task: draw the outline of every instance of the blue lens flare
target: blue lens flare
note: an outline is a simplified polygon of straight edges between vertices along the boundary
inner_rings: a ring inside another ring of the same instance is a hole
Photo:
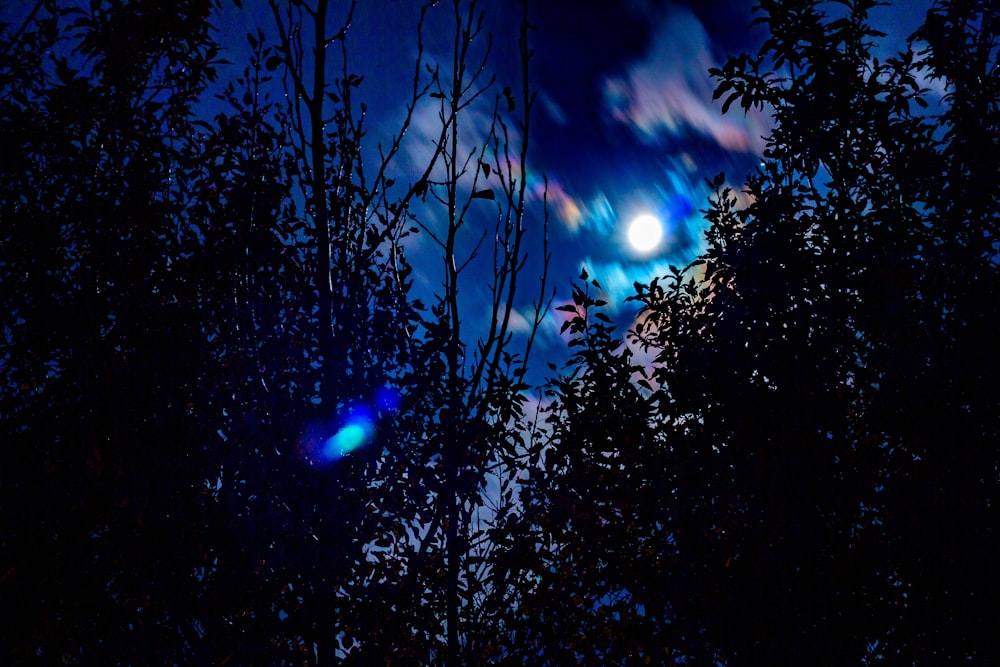
[[[400,407],[401,397],[399,390],[389,387],[383,387],[376,391],[369,402],[350,404],[342,407],[338,417],[320,420],[309,424],[299,440],[300,456],[307,465],[329,465],[337,462],[353,452],[370,444],[374,438],[379,421],[389,418]]]
[[[323,459],[329,462],[333,462],[345,456],[351,452],[367,444],[374,433],[375,427],[371,419],[364,415],[355,415],[331,437],[326,440],[320,453]]]

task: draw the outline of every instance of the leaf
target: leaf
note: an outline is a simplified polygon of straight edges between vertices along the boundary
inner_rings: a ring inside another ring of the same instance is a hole
[[[513,95],[510,86],[506,86],[502,91],[504,96],[507,103],[507,108],[508,112],[513,112],[516,107]]]
[[[726,92],[730,90],[734,85],[732,81],[725,81],[721,82],[714,92],[712,100],[715,100],[722,96]],[[721,72],[718,73],[721,75]]]
[[[269,71],[273,71],[277,69],[283,62],[283,58],[279,55],[275,54],[268,58],[265,62],[265,66]]]
[[[726,99],[722,107],[721,111],[724,115],[728,110],[734,101],[735,101],[740,97],[740,93],[734,92]]]
[[[75,71],[68,66],[65,58],[59,58],[56,62],[56,72],[57,76],[64,85],[72,82],[75,77]]]
[[[471,198],[476,199],[495,200],[495,194],[493,189],[486,189],[482,190],[479,190],[472,193]]]

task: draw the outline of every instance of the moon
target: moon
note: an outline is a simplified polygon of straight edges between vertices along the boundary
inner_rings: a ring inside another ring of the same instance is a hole
[[[663,234],[663,228],[661,223],[655,216],[647,214],[643,214],[634,218],[630,224],[628,230],[628,241],[635,250],[643,252],[649,251],[655,248],[661,241]]]

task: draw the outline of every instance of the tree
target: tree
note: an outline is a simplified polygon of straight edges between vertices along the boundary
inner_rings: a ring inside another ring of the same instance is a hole
[[[657,480],[636,473],[664,463],[663,441],[653,430],[653,405],[642,387],[643,369],[636,364],[604,311],[600,284],[584,272],[574,289],[572,302],[557,309],[568,314],[561,329],[571,335],[572,355],[561,375],[549,381],[542,394],[544,416],[533,435],[519,491],[520,509],[503,527],[501,563],[516,592],[502,625],[506,657],[520,664],[630,664],[661,660],[670,653],[659,626],[661,598],[659,592],[661,548],[667,539],[666,525],[658,520],[656,500],[664,490]]]
[[[188,273],[214,220],[196,219],[190,165],[202,159],[192,105],[214,79],[218,51],[205,20],[214,4],[194,1],[165,8],[156,3],[95,3],[88,11],[40,3],[27,22],[5,40],[3,131],[10,157],[2,173],[3,291],[12,297],[5,316],[3,385],[4,597],[20,604],[4,637],[5,655],[14,662],[33,655],[69,663],[120,660],[173,663],[190,658],[202,628],[195,609],[206,588],[195,572],[210,566],[215,543],[205,483],[216,457],[201,445],[218,436],[202,419],[210,412],[201,386],[216,385],[217,376],[206,377],[208,331],[201,316],[230,295],[206,292],[205,273]]]
[[[317,391],[311,395],[313,421],[338,429],[380,395],[393,397],[378,409],[375,440],[306,485],[279,489],[274,502],[291,506],[304,523],[294,534],[310,566],[307,574],[298,558],[275,581],[308,581],[294,615],[302,645],[323,647],[345,661],[362,663],[386,656],[420,662],[474,663],[496,651],[489,626],[504,601],[489,585],[491,543],[488,538],[493,518],[512,498],[487,494],[487,483],[508,486],[518,440],[524,374],[532,341],[546,309],[544,269],[529,334],[515,346],[511,328],[524,267],[529,218],[526,172],[530,115],[534,98],[526,77],[530,56],[526,4],[518,44],[523,83],[517,94],[509,86],[491,95],[494,82],[484,77],[493,41],[484,32],[484,15],[477,3],[451,2],[455,49],[450,64],[427,64],[423,50],[423,25],[438,16],[431,3],[421,8],[412,88],[400,128],[386,144],[372,148],[366,135],[364,104],[355,103],[364,79],[350,71],[347,42],[355,4],[345,8],[337,29],[329,30],[333,9],[324,1],[311,4],[270,2],[278,37],[276,53],[264,60],[269,70],[282,66],[289,104],[282,121],[291,129],[293,166],[288,172],[302,192],[303,213],[288,210],[308,239],[315,305],[307,319]],[[421,232],[440,250],[444,279],[428,310],[414,294],[405,239]],[[394,164],[416,112],[431,103],[441,124],[422,174],[400,174]],[[486,331],[464,332],[460,293],[472,265],[492,273]],[[465,117],[484,110],[491,124],[472,152],[466,152]],[[478,256],[485,240],[494,238],[492,262]],[[442,207],[440,227],[424,219],[435,205]],[[335,52],[339,45],[339,72],[331,77]],[[538,233],[545,237],[544,204]],[[318,444],[331,433],[318,428]],[[478,238],[463,241],[470,227]],[[320,457],[307,441],[310,456]],[[479,222],[495,215],[495,224]]]
[[[994,209],[972,192],[996,174],[989,160],[973,161],[962,148],[967,133],[995,142],[985,102],[970,114],[960,85],[950,86],[942,116],[914,114],[910,106],[929,106],[917,75],[957,80],[940,61],[942,52],[962,51],[964,65],[991,72],[987,44],[995,43],[994,20],[986,6],[946,3],[931,12],[917,39],[942,24],[967,30],[880,63],[871,56],[872,41],[881,36],[866,20],[873,3],[760,3],[771,34],[759,57],[739,56],[715,72],[727,104],[770,107],[775,120],[762,169],[747,182],[754,203],[742,211],[718,178],[702,280],[675,282],[666,294],[652,286],[639,292],[654,333],[640,335],[658,351],[657,398],[666,418],[694,423],[676,445],[686,453],[678,471],[678,549],[683,555],[676,612],[691,636],[705,636],[704,656],[717,652],[743,662],[842,662],[886,656],[908,662],[988,658],[995,650],[981,619],[988,614],[978,587],[989,581],[986,553],[993,553],[989,497],[996,483],[983,475],[996,461],[991,432],[994,390],[983,374],[996,358],[976,342],[993,317],[981,314],[996,283]],[[975,364],[956,362],[952,346],[980,351]],[[954,261],[975,278],[957,286]],[[943,611],[954,596],[971,602],[960,611]]]
[[[504,609],[506,586],[491,584],[491,528],[508,509],[523,417],[521,390],[532,339],[546,308],[544,271],[529,335],[515,340],[512,330],[531,223],[543,238],[546,216],[530,213],[526,179],[531,108],[527,8],[518,41],[523,86],[495,91],[483,73],[491,48],[477,4],[452,3],[457,49],[443,76],[418,56],[408,116],[386,150],[367,144],[360,76],[350,73],[344,48],[339,73],[329,77],[327,52],[345,44],[349,25],[328,33],[329,3],[270,3],[279,38],[271,47],[260,30],[247,37],[252,52],[241,77],[213,88],[220,46],[209,37],[215,2],[184,3],[167,8],[143,1],[92,3],[88,10],[39,3],[22,28],[5,34],[2,117],[8,160],[0,181],[4,227],[0,286],[14,297],[3,330],[4,497],[3,578],[4,598],[28,601],[4,636],[5,654],[14,662],[39,654],[71,662],[366,663],[388,658],[420,662],[481,663],[498,652],[491,627]],[[417,104],[439,105],[441,131],[424,172],[414,177],[391,169]],[[419,231],[440,244],[446,279],[427,310],[415,295],[404,239]],[[483,331],[464,332],[460,290],[474,261],[492,271],[491,302]],[[484,109],[491,125],[473,155],[463,155],[465,116]],[[281,67],[291,106],[273,107],[271,76]],[[444,206],[443,228],[421,218],[436,201]],[[478,257],[486,238],[495,238],[492,256]],[[302,28],[312,28],[313,51],[304,47]],[[481,238],[470,245],[461,237],[472,227]]]
[[[678,664],[829,664],[891,662],[989,661],[998,651],[988,627],[996,592],[989,563],[995,557],[996,427],[995,351],[984,345],[998,322],[991,295],[997,290],[995,160],[971,149],[996,144],[996,12],[982,2],[946,2],[934,8],[906,51],[883,62],[873,57],[872,2],[796,3],[766,0],[757,7],[771,34],[757,56],[739,55],[714,72],[724,107],[767,108],[775,119],[761,168],[747,179],[750,204],[740,209],[722,174],[712,181],[707,252],[695,262],[636,290],[641,309],[631,342],[656,355],[647,377],[634,377],[627,353],[613,354],[614,337],[594,335],[593,298],[578,290],[572,329],[579,352],[564,379],[554,382],[548,436],[536,449],[540,462],[521,495],[526,509],[514,529],[530,536],[520,576],[530,594],[521,604],[531,618],[518,627],[526,655],[542,655],[551,663],[600,658],[616,664],[666,658]],[[943,78],[947,93],[936,113],[924,82]],[[635,463],[594,468],[601,451]],[[540,627],[574,628],[558,638],[540,639]],[[595,526],[617,536],[606,544]]]

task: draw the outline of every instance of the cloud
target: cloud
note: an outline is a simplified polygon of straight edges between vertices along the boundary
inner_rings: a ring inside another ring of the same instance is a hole
[[[534,314],[526,308],[520,310],[516,309],[511,310],[509,321],[509,332],[516,334],[529,334],[532,328],[532,324],[529,318],[534,318]]]
[[[635,294],[634,282],[647,283],[653,279],[664,276],[669,274],[671,266],[678,263],[670,257],[656,259],[643,263],[627,263],[620,261],[612,261],[602,262],[587,258],[582,263],[593,277],[598,280],[604,291],[608,303],[606,307],[609,313],[614,313],[624,306],[626,298]]]
[[[543,108],[551,120],[559,126],[566,126],[568,123],[568,119],[562,107],[549,95],[542,91],[539,96]]]
[[[577,232],[584,221],[585,209],[579,200],[567,192],[559,182],[550,179],[546,194],[550,210],[555,214],[557,219],[571,232]]]
[[[409,134],[403,142],[404,151],[409,161],[410,168],[414,174],[419,174],[427,165],[436,149],[442,128],[441,107],[436,100],[425,100],[415,109]],[[484,104],[466,108],[459,120],[458,127],[457,155],[459,160],[464,161],[469,155],[478,155],[482,148],[488,141],[493,120],[491,110]],[[443,181],[447,177],[444,159],[438,159],[430,180]],[[471,177],[475,162],[474,158],[469,167],[469,172],[459,182],[467,191],[471,186]],[[512,129],[510,138],[511,146],[517,145],[520,136]]]
[[[762,136],[768,133],[767,116],[754,110],[744,116],[736,108],[723,117],[720,106],[712,102],[714,84],[706,71],[717,63],[709,36],[695,15],[686,9],[674,8],[666,14],[655,32],[651,46],[644,58],[628,67],[623,75],[606,78],[603,83],[604,106],[613,120],[629,126],[638,139],[646,143],[655,144],[671,138],[692,134],[709,139],[728,152],[762,153],[764,145]]]
[[[547,193],[549,209],[566,230],[575,234],[585,229],[602,237],[608,236],[614,233],[617,220],[611,204],[603,191],[597,190],[588,201],[568,192],[559,181],[549,178]]]

